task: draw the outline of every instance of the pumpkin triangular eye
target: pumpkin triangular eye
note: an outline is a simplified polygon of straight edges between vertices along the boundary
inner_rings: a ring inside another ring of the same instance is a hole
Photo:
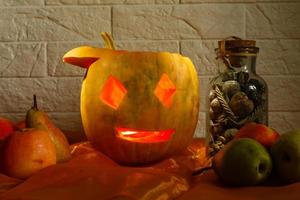
[[[123,85],[118,79],[110,75],[106,82],[105,83],[101,91],[100,98],[102,102],[111,107],[114,109],[116,109],[118,108],[127,92],[126,88]]]
[[[159,100],[165,107],[169,107],[171,106],[173,101],[173,97],[176,91],[176,87],[172,81],[170,79],[167,74],[163,73],[154,91],[155,96],[156,96]]]

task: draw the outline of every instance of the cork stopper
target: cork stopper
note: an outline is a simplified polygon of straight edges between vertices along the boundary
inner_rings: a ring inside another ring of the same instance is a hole
[[[226,38],[220,41],[218,41],[218,49],[221,54],[221,55],[225,55],[227,51],[236,50],[245,48],[252,49],[253,51],[253,53],[257,53],[259,49],[260,48],[256,47],[256,41],[254,40],[244,40],[240,38],[235,36],[231,36],[231,37]]]
[[[244,47],[255,47],[256,43],[256,41],[254,40],[248,40],[237,39],[233,40],[226,40],[218,41],[218,43],[219,49],[224,41],[225,43],[225,49],[235,48]]]

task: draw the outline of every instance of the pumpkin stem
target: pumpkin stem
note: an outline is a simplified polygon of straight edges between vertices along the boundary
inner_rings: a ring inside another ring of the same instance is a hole
[[[101,32],[101,36],[104,41],[105,45],[105,49],[106,48],[110,49],[115,50],[115,47],[113,39],[110,34],[109,34],[106,32]]]

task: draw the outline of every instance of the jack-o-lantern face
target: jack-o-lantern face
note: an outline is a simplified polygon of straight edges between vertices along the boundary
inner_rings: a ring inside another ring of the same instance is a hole
[[[119,106],[127,92],[126,88],[124,87],[120,81],[112,76],[111,75],[105,83],[101,91],[100,96],[101,101],[106,104],[112,108],[116,110]]]
[[[191,61],[187,58],[180,55],[166,52],[136,52],[120,51],[104,48],[80,47],[72,50],[64,56],[64,61],[73,64],[89,69],[83,82],[81,94],[81,113],[84,129],[88,138],[94,146],[118,162],[129,164],[140,164],[156,161],[185,148],[192,139],[197,121],[199,102],[199,95],[197,74]]]
[[[148,143],[161,142],[170,140],[171,136],[175,132],[174,129],[155,131],[136,130],[131,128],[116,127],[116,136],[122,138],[120,139],[128,140],[136,142],[144,143]],[[110,75],[108,79],[105,83],[100,93],[100,100],[108,106],[116,110],[117,110],[127,92],[126,88],[123,85],[118,79]],[[156,96],[165,107],[170,107],[172,104],[172,98],[176,90],[175,85],[171,81],[166,74],[163,74],[154,91],[154,93]]]

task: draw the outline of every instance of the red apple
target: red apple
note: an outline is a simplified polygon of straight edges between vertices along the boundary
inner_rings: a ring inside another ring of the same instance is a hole
[[[24,120],[22,120],[18,122],[15,126],[17,130],[25,129],[26,127],[26,121]]]
[[[14,127],[13,123],[9,120],[5,118],[1,117],[0,118],[0,173],[2,172],[3,168],[3,162],[2,164],[3,158],[3,145],[6,138],[13,133],[14,129]]]
[[[249,123],[245,125],[235,134],[235,138],[251,138],[257,141],[267,148],[269,148],[279,139],[280,135],[279,133],[267,126],[262,124],[253,123]]]
[[[13,123],[9,120],[2,117],[0,117],[0,140],[2,140],[9,136],[12,132],[13,134],[14,128],[14,127]]]
[[[4,172],[8,175],[17,178],[26,178],[32,175],[38,171],[48,166],[56,164],[56,152],[54,144],[50,138],[49,133],[42,130],[35,129],[25,129],[18,131],[16,131],[7,138],[4,145],[3,150],[3,164]]]

